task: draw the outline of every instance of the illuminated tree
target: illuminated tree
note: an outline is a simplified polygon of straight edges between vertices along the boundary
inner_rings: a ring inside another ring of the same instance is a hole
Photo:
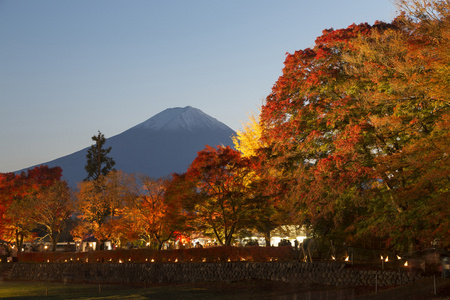
[[[233,143],[236,149],[241,152],[243,157],[251,157],[257,155],[257,151],[265,146],[261,138],[262,132],[262,128],[258,117],[253,114],[249,116],[249,121],[244,124],[244,128],[242,131],[238,130],[235,136],[232,137]]]
[[[253,204],[249,196],[247,184],[249,180],[248,176],[251,170],[250,161],[246,158],[242,158],[239,152],[228,147],[218,147],[217,149],[207,146],[204,150],[200,151],[189,168],[184,178],[192,183],[196,190],[186,189],[187,197],[185,197],[185,208],[190,215],[192,222],[196,228],[212,233],[213,235],[221,245],[230,245],[236,232],[249,222],[253,208]]]
[[[79,225],[73,230],[72,235],[82,238],[87,235],[92,234],[101,242],[112,240],[119,242],[126,235],[122,221],[122,216],[124,207],[127,201],[127,197],[130,197],[129,188],[132,183],[132,177],[120,171],[113,171],[104,176],[100,176],[97,180],[81,182],[78,187],[80,192],[77,195],[77,206]]]
[[[260,123],[259,116],[251,115],[248,122],[244,125],[243,131],[237,131],[237,135],[232,138],[236,149],[241,152],[242,156],[251,160],[251,170],[248,175],[248,181],[246,182],[247,196],[253,203],[253,217],[248,226],[263,234],[266,242],[266,246],[270,246],[270,232],[281,224],[292,224],[292,220],[288,217],[288,209],[286,201],[287,200],[284,196],[286,189],[276,181],[276,170],[270,167],[265,161],[265,156],[268,145],[262,139],[262,132],[263,128]]]
[[[36,198],[46,189],[61,181],[62,170],[58,167],[50,168],[46,166],[40,166],[17,175],[10,173],[0,175],[0,206],[3,211],[2,220],[0,227],[1,238],[8,241],[13,241],[20,252],[25,240],[33,236],[32,232],[39,225],[35,222],[34,215],[42,204],[36,201]]]
[[[445,1],[425,1],[426,5],[434,3],[429,11],[417,10],[411,15],[403,14],[390,24],[376,23],[373,27],[365,24],[351,26],[341,30],[326,30],[316,41],[314,48],[298,51],[287,56],[284,69],[262,109],[261,120],[263,130],[262,139],[267,143],[265,160],[274,169],[278,181],[289,182],[288,198],[292,199],[294,211],[301,221],[312,226],[316,234],[344,241],[349,235],[361,238],[375,235],[397,249],[404,249],[411,246],[424,247],[436,238],[449,245],[448,234],[449,209],[445,206],[449,183],[448,154],[450,150],[448,123],[449,116],[448,85],[449,46],[448,5]],[[419,1],[409,1],[413,8]]]
[[[40,192],[30,199],[30,204],[32,209],[31,214],[31,220],[38,226],[44,228],[46,236],[50,237],[52,244],[52,251],[55,251],[57,243],[62,232],[66,227],[69,219],[74,211],[74,202],[73,195],[66,182],[64,181],[58,181],[47,187],[43,187]]]
[[[445,204],[449,194],[449,159],[450,143],[448,126],[450,109],[448,95],[449,36],[448,3],[437,1],[400,1],[408,11],[396,20],[399,27],[381,32],[374,32],[368,36],[355,40],[354,47],[359,51],[348,54],[345,59],[349,66],[347,72],[358,79],[359,88],[354,90],[354,95],[362,99],[365,106],[370,109],[367,119],[373,128],[372,149],[376,166],[373,176],[380,179],[372,184],[370,200],[365,202],[371,213],[359,225],[363,232],[371,232],[378,236],[386,237],[387,242],[399,248],[427,247],[433,240],[438,239],[445,245],[450,244],[449,235],[449,226],[450,210]]]
[[[147,243],[156,245],[160,251],[164,243],[174,237],[174,233],[183,229],[184,225],[183,215],[181,210],[182,206],[177,197],[169,197],[166,193],[167,186],[170,182],[164,179],[153,179],[147,176],[143,176],[139,181],[141,186],[137,189],[135,197],[130,197],[129,201],[124,213],[128,223],[138,238],[142,239]]]
[[[263,139],[267,145],[265,154],[269,165],[280,186],[288,188],[285,194],[285,199],[292,215],[297,217],[296,224],[312,225],[315,233],[319,236],[335,239],[344,239],[346,230],[362,212],[356,204],[363,196],[364,184],[372,178],[373,161],[365,146],[369,143],[364,133],[367,129],[363,115],[358,112],[359,100],[352,96],[346,88],[347,81],[351,78],[345,73],[345,65],[342,59],[343,54],[351,50],[349,42],[356,38],[367,34],[372,30],[382,30],[389,25],[379,24],[373,27],[365,24],[351,26],[341,30],[325,30],[322,36],[318,37],[314,48],[297,51],[293,54],[287,55],[282,75],[274,86],[272,92],[266,99],[266,104],[262,107],[261,120],[263,128]]]

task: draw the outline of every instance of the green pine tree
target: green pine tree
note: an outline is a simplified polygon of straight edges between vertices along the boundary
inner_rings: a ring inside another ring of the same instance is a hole
[[[111,147],[103,148],[106,142],[106,139],[102,133],[98,130],[98,135],[91,138],[95,143],[88,150],[86,157],[87,161],[85,168],[88,175],[85,179],[85,181],[92,180],[96,180],[102,175],[107,175],[113,168],[115,162],[113,158],[106,156],[111,152]]]

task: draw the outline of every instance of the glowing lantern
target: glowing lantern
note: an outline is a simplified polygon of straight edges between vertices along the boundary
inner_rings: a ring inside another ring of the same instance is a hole
[[[405,268],[406,267],[408,266],[408,262],[407,260],[404,264]]]
[[[349,257],[348,255],[345,259],[345,261],[349,261]]]

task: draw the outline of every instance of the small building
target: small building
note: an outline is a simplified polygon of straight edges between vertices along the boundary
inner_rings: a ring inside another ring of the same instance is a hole
[[[305,226],[299,225],[282,225],[271,231],[271,246],[278,246],[282,240],[289,241],[293,247],[295,245],[297,240],[297,244],[303,243],[303,240],[307,238],[307,230]]]

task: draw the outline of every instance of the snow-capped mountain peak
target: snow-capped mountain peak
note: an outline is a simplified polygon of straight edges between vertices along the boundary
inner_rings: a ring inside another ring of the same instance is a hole
[[[183,108],[179,107],[166,109],[142,123],[141,123],[134,127],[136,129],[144,129],[169,131],[182,129],[194,131],[207,128],[212,129],[220,128],[229,130],[230,128],[216,119],[204,113],[199,109],[189,106]]]
[[[231,137],[235,132],[223,123],[195,108],[189,106],[182,108],[171,108],[163,111],[144,122],[129,129],[117,135],[107,139],[106,146],[112,148],[110,155],[116,162],[115,168],[131,174],[145,174],[155,178],[166,176],[174,172],[180,173],[185,171],[196,156],[206,145],[214,146],[219,145],[233,145]],[[46,163],[49,167],[60,166],[63,170],[63,177],[73,186],[82,181],[86,176],[85,170],[87,147],[71,154]]]

